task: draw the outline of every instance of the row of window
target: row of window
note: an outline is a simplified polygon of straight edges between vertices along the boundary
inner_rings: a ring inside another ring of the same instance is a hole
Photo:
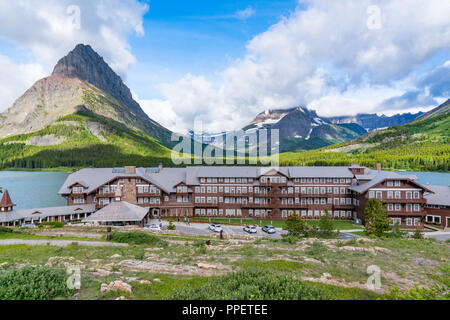
[[[76,204],[84,204],[85,202],[85,201],[84,197],[74,197],[73,199],[73,203]]]
[[[148,186],[138,186],[137,189],[137,193],[140,194],[149,194],[147,193],[156,194],[160,194],[160,189],[152,185]]]
[[[401,185],[401,180],[387,180],[386,184],[388,185],[386,186],[393,186],[400,187]]]
[[[138,197],[137,200],[138,200],[138,204],[160,204],[161,201],[160,198],[156,197]]]
[[[221,209],[202,209],[198,208],[196,209],[195,210],[195,214],[199,216],[207,216],[205,215],[212,216],[223,216],[225,210]],[[242,210],[240,209],[226,209],[225,211],[225,215],[228,216],[238,216],[238,217],[242,216]]]
[[[297,183],[332,183],[351,184],[351,179],[349,178],[294,178],[293,181]],[[255,180],[252,178],[200,178],[200,183],[251,183]],[[287,178],[283,176],[261,176],[260,180],[262,184],[268,182],[273,183],[286,183]]]
[[[420,199],[420,192],[418,191],[413,191],[415,192],[409,191],[369,191],[369,198],[383,199],[384,196],[388,199],[400,199],[404,198],[402,197],[404,194],[406,199]]]
[[[325,215],[325,211],[323,210],[282,210],[282,217],[285,218],[294,214],[294,211],[297,216],[305,217],[319,217]],[[333,217],[337,218],[341,217],[342,218],[351,218],[354,213],[356,216],[356,212],[340,210],[339,210],[329,212]]]
[[[349,184],[351,183],[351,179],[347,178],[295,178],[293,179],[295,183],[320,183],[333,183],[337,184],[338,183],[344,184]]]
[[[82,187],[73,187],[72,189],[72,193],[75,194],[82,194],[84,192],[84,188]]]
[[[203,183],[247,183],[252,183],[254,179],[252,178],[200,178],[200,182]]]
[[[406,212],[410,212],[414,211],[415,212],[419,212],[420,210],[420,205],[418,204],[407,204],[404,206]],[[394,203],[389,203],[387,206],[387,210],[390,211],[402,211],[402,204],[397,203],[393,204]]]
[[[420,218],[406,218],[404,219],[405,221],[407,226],[420,226]],[[390,223],[392,225],[401,225],[403,220],[402,218],[391,218]]]
[[[330,187],[293,187],[281,188],[281,194],[294,194],[294,190],[296,194],[302,193],[300,194],[350,194],[351,192],[348,188],[342,187]],[[207,187],[203,187],[197,186],[195,188],[195,192],[204,194],[217,193],[244,194],[253,192],[257,194],[261,193],[264,194],[268,193],[270,189],[262,187],[263,188],[257,187]],[[188,192],[186,191],[177,191],[180,192]]]
[[[281,198],[281,203],[283,204],[287,204],[291,205],[295,203],[296,204],[320,204],[324,205],[326,204],[343,205],[357,205],[357,200],[352,198],[294,198]]]

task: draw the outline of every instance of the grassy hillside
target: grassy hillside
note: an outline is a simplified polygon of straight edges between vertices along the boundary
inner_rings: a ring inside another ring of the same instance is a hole
[[[280,155],[281,165],[345,165],[354,161],[373,168],[376,163],[382,163],[384,168],[412,170],[437,171],[450,171],[450,115],[447,113],[428,119],[411,123],[406,125],[393,127],[382,131],[372,132],[353,141],[316,150],[298,153],[284,153]]]
[[[123,166],[131,163],[140,166],[153,166],[160,162],[170,165],[170,150],[163,146],[155,139],[138,131],[134,131],[119,123],[108,122],[88,113],[79,112],[78,114],[70,115],[61,118],[53,124],[36,132],[8,137],[0,140],[0,167],[5,168],[27,168],[25,169],[64,167],[88,167]]]

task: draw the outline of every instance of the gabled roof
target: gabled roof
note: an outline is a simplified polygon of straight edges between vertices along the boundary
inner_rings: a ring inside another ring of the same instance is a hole
[[[435,205],[450,206],[450,186],[444,186],[428,185],[427,187],[432,191],[435,193],[426,194],[423,196],[427,199],[427,204]]]
[[[142,221],[149,212],[149,208],[145,208],[123,201],[114,202],[99,210],[87,218],[82,221],[89,222],[110,222],[133,221]]]
[[[15,206],[12,201],[9,194],[8,190],[5,190],[1,201],[0,204],[0,208],[6,208]]]
[[[44,218],[54,216],[62,216],[72,214],[87,213],[91,213],[95,211],[95,204],[85,204],[83,205],[79,205],[56,207],[41,208],[31,209],[25,209],[17,210],[10,212],[5,212],[0,215],[0,222],[9,222],[29,218],[37,219],[40,218]]]
[[[84,188],[88,188],[89,187],[87,183],[85,181],[81,180],[80,181],[76,181],[72,183],[72,184],[68,186],[69,188],[73,187],[73,186],[78,184],[84,187]]]
[[[70,187],[78,183],[83,182],[87,187],[84,191],[84,193],[88,194],[93,192],[101,186],[118,178],[132,178],[134,177],[141,178],[155,185],[166,192],[170,192],[172,188],[168,188],[167,184],[163,183],[167,179],[156,179],[155,176],[165,171],[161,169],[159,173],[145,173],[147,169],[141,168],[136,168],[136,173],[128,173],[120,172],[112,168],[86,168],[88,169],[83,169],[69,175],[59,191],[59,194],[70,194]],[[167,170],[178,170],[176,169],[164,169]]]
[[[401,175],[397,173],[388,171],[379,171],[371,170],[368,175],[372,177],[369,181],[361,185],[353,185],[348,188],[351,190],[359,193],[363,193],[372,187],[386,180],[407,180],[411,182],[421,188],[428,192],[432,191],[417,182],[413,181],[418,178],[414,175]],[[365,180],[364,178],[360,180]]]
[[[260,167],[259,170],[258,177],[262,176],[263,175],[280,174],[286,177],[289,177],[289,169],[285,167]]]

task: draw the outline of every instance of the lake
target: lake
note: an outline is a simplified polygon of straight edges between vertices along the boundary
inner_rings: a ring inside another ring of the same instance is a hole
[[[396,172],[399,174],[412,174],[417,176],[418,178],[417,182],[425,186],[428,185],[436,185],[449,186],[450,184],[450,173],[430,172],[407,172],[403,171],[401,172]]]
[[[17,204],[16,209],[22,209],[37,208],[57,206],[62,206],[66,205],[66,200],[61,197],[58,193],[59,189],[64,182],[68,175],[67,173],[51,172],[33,172],[11,171],[0,171],[0,186],[8,190],[14,203]],[[450,185],[450,173],[424,172],[405,172],[403,171],[398,174],[414,174],[419,178],[418,182],[424,185],[430,184],[439,185]]]
[[[33,172],[11,171],[0,171],[0,186],[5,190],[7,188],[12,200],[16,205],[15,209],[26,209],[59,206],[63,206],[67,204],[66,200],[59,195],[58,192],[68,175],[67,173],[51,172]]]

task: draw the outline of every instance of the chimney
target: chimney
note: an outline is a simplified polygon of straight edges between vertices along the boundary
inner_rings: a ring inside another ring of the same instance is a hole
[[[134,166],[126,166],[124,169],[126,174],[135,174],[136,172],[136,167]]]
[[[158,165],[158,169],[161,170],[163,169],[163,164],[161,161]]]
[[[381,171],[382,167],[381,163],[377,163],[376,165],[376,169],[377,171]]]
[[[122,193],[121,188],[119,183],[118,181],[115,193],[115,200],[116,202],[120,202],[122,197]]]

